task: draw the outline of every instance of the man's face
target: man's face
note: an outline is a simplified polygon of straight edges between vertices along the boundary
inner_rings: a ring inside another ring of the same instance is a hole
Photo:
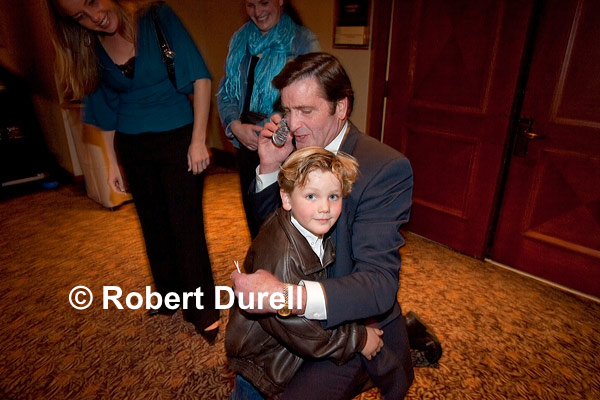
[[[315,77],[310,77],[296,81],[281,90],[281,100],[291,132],[294,136],[297,149],[312,146],[326,147],[338,135],[345,121],[348,100],[344,99],[336,103],[332,115],[332,104],[324,98],[320,85]]]
[[[291,211],[295,219],[305,228],[315,235],[321,237],[331,229],[341,214],[342,206],[342,192],[341,183],[333,173],[329,171],[314,170],[308,174],[305,185],[301,187],[295,187],[291,194],[286,193],[284,190],[280,190],[282,201],[282,207],[286,210]]]

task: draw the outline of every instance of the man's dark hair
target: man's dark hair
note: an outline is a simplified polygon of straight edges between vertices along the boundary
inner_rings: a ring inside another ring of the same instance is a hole
[[[274,87],[281,91],[284,88],[299,80],[311,77],[315,77],[321,86],[323,93],[323,97],[332,104],[331,114],[335,113],[335,106],[338,101],[348,98],[348,108],[346,117],[349,117],[352,111],[354,98],[354,94],[349,77],[339,61],[332,55],[325,53],[308,53],[297,57],[287,63],[281,72],[273,79],[272,83]]]

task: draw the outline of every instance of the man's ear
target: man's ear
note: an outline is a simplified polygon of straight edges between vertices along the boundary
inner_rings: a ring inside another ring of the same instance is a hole
[[[290,211],[292,207],[291,206],[291,201],[290,196],[287,192],[282,189],[280,189],[280,194],[282,201],[282,208],[287,211]]]
[[[349,100],[346,96],[345,98],[340,100],[336,102],[336,108],[335,112],[337,117],[340,119],[346,119],[347,117],[348,108]]]

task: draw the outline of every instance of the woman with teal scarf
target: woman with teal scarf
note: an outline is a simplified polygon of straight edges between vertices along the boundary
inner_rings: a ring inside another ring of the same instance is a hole
[[[219,114],[227,136],[237,150],[237,158],[243,202],[248,225],[252,239],[258,234],[259,226],[248,200],[248,189],[255,176],[255,171],[260,162],[257,151],[258,134],[273,112],[278,111],[276,104],[280,93],[271,84],[272,79],[281,71],[287,61],[305,53],[319,51],[320,47],[315,35],[294,18],[293,9],[283,0],[245,0],[246,10],[250,18],[232,37],[225,65],[225,75],[221,81],[217,95]]]

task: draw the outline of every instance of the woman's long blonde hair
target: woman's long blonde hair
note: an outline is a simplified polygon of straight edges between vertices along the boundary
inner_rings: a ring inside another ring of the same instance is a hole
[[[70,17],[61,13],[55,0],[47,0],[50,18],[54,33],[52,40],[56,51],[56,69],[57,77],[62,89],[63,101],[78,101],[96,89],[99,83],[99,58],[97,52],[98,38],[95,33],[87,30]],[[119,34],[131,42],[136,44],[137,17],[142,9],[147,8],[152,1],[146,0],[112,0],[116,5],[116,12],[119,22]]]

